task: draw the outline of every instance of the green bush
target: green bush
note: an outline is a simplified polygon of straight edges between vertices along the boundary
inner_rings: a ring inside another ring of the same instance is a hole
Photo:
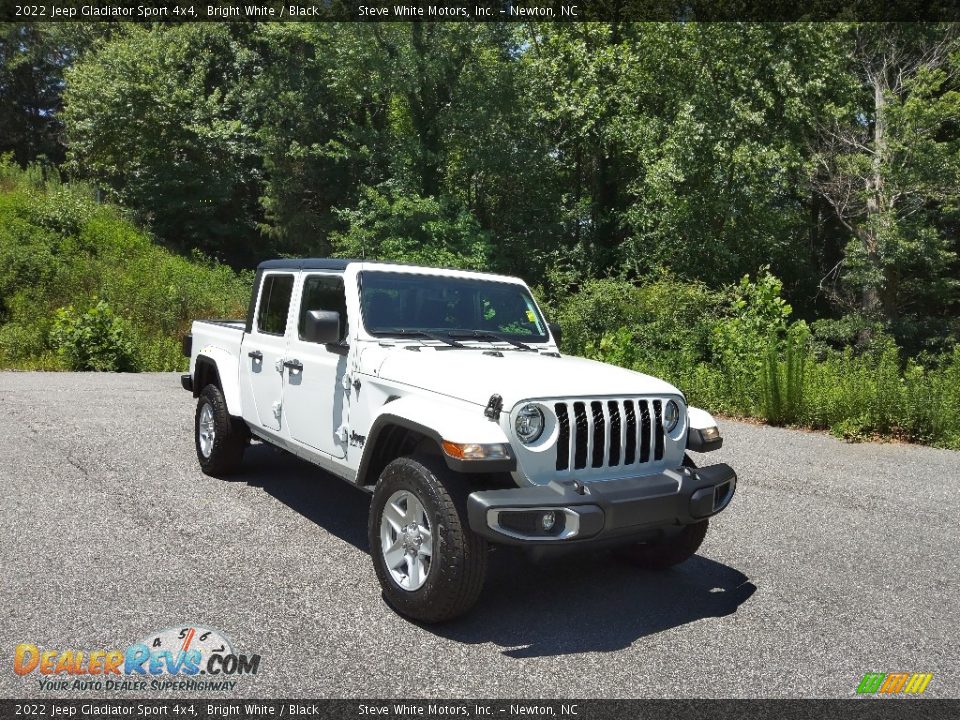
[[[558,315],[563,326],[565,350],[662,377],[684,391],[690,403],[718,413],[761,418],[773,424],[799,425],[827,430],[849,441],[886,436],[960,449],[960,348],[922,364],[915,360],[902,361],[900,349],[879,327],[872,327],[870,344],[856,349],[843,343],[852,343],[862,326],[852,321],[818,324],[813,334],[804,321],[790,322],[791,308],[781,298],[782,284],[763,269],[756,281],[746,278],[720,296],[695,285],[684,286],[671,279],[659,279],[643,287],[611,279],[589,283],[559,306]]]
[[[102,300],[125,327],[124,344],[130,346],[134,366],[142,370],[180,370],[186,361],[179,354],[178,340],[196,317],[238,317],[244,313],[252,276],[238,273],[199,255],[184,259],[156,245],[148,234],[136,227],[117,207],[98,203],[92,190],[80,184],[61,184],[55,175],[30,168],[25,171],[0,158],[0,367],[50,369],[73,364],[71,351],[61,352],[54,338],[65,339],[66,325],[53,333],[57,309],[71,307],[90,310]]]
[[[77,371],[98,371],[129,372],[139,370],[139,364],[129,324],[115,315],[106,302],[101,301],[85,312],[77,313],[72,306],[59,309],[56,313],[51,338],[52,344],[65,360],[69,369]]]
[[[801,321],[792,324],[786,331],[786,339],[782,342],[775,333],[768,336],[761,380],[764,419],[769,423],[780,425],[799,422],[804,410],[805,382],[805,370],[807,366],[809,331],[805,322]]]
[[[636,363],[658,368],[670,362],[667,358],[698,360],[706,356],[709,351],[711,328],[721,298],[700,284],[680,281],[666,274],[640,286],[624,280],[604,279],[586,282],[578,292],[567,297],[559,305],[556,316],[563,329],[563,346],[566,351],[589,356],[602,355],[625,343],[633,346],[627,352],[634,353]],[[624,328],[630,329],[628,335],[621,334],[618,338],[609,337]]]

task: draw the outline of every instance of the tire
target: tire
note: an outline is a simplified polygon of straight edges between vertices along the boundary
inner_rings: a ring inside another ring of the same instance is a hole
[[[487,564],[487,545],[485,540],[470,530],[466,512],[467,485],[462,478],[447,469],[442,460],[431,457],[403,457],[394,460],[383,470],[373,495],[368,524],[368,536],[374,568],[386,601],[400,614],[424,623],[438,623],[463,615],[474,605],[483,587]]]
[[[200,393],[195,416],[195,446],[200,467],[205,474],[216,477],[226,476],[236,471],[241,462],[247,439],[246,429],[242,422],[229,415],[224,397],[218,386],[209,383]]]
[[[706,519],[683,527],[679,533],[663,540],[647,543],[640,543],[620,549],[617,553],[621,558],[642,569],[649,570],[665,570],[681,563],[692,557],[700,547],[705,537],[710,522]]]

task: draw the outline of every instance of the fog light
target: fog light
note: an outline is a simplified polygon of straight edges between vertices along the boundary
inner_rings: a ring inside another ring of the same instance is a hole
[[[556,518],[554,512],[550,511],[543,514],[541,521],[541,526],[545,532],[549,532],[554,527]]]

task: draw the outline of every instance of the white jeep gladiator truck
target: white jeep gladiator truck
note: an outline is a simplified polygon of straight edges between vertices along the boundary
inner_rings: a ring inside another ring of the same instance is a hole
[[[245,321],[196,320],[183,345],[191,365],[181,384],[196,397],[195,444],[201,470],[220,477],[237,470],[250,441],[264,442],[290,452],[372,494],[367,533],[375,571],[387,601],[401,614],[427,623],[447,620],[469,610],[483,586],[489,544],[522,545],[539,549],[613,546],[642,567],[659,570],[686,560],[699,549],[711,517],[728,506],[736,488],[736,474],[726,463],[697,468],[686,453],[719,449],[722,439],[710,414],[686,405],[683,394],[666,382],[643,374],[559,352],[558,327],[548,324],[525,283],[517,278],[464,271],[334,259],[283,259],[259,265]]]

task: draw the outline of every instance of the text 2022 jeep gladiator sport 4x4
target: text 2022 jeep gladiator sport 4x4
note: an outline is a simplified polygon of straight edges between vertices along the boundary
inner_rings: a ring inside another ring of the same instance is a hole
[[[401,613],[427,623],[461,615],[473,605],[483,585],[489,544],[566,547],[615,545],[642,567],[659,569],[684,561],[700,547],[711,516],[727,507],[736,489],[736,473],[725,463],[697,469],[685,453],[719,449],[722,439],[710,414],[688,406],[679,390],[654,377],[558,352],[558,328],[547,323],[524,282],[516,278],[463,271],[329,259],[265,261],[258,267],[246,321],[196,321],[184,343],[191,365],[181,384],[198,398],[195,433],[197,457],[204,472],[217,476],[236,470],[252,437],[287,450],[372,493],[368,533],[374,568],[388,602]]]

